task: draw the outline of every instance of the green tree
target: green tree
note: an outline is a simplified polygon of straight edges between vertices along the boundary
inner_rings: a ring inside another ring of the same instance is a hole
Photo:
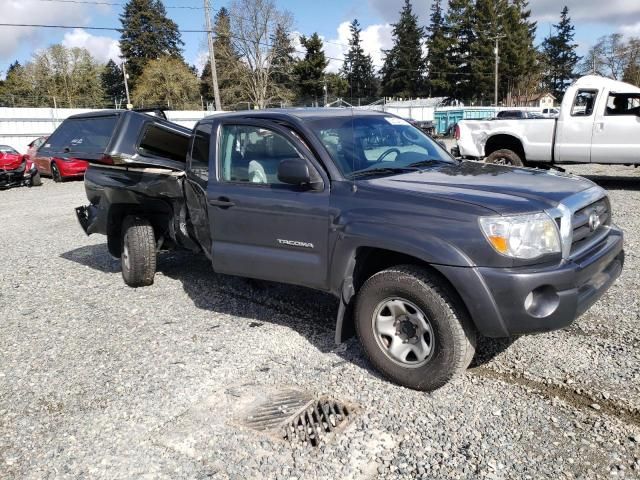
[[[452,67],[449,61],[448,52],[450,42],[447,37],[442,8],[442,0],[434,0],[431,6],[430,24],[428,29],[427,44],[427,54],[426,58],[428,74],[428,88],[430,96],[447,96],[451,95],[451,85],[449,73]]]
[[[7,70],[5,79],[0,90],[0,106],[7,107],[20,107],[37,106],[31,104],[31,99],[32,91],[28,84],[25,68],[17,60],[11,64]]]
[[[101,82],[105,95],[110,99],[117,102],[122,102],[126,95],[122,69],[112,60],[109,60],[101,74]]]
[[[322,40],[317,33],[313,33],[310,37],[300,36],[300,42],[305,51],[305,55],[295,66],[294,70],[298,83],[299,95],[303,101],[312,99],[317,103],[324,94],[324,73],[328,63],[323,48],[323,44]]]
[[[542,48],[545,62],[544,85],[560,100],[561,100],[567,87],[575,77],[574,71],[580,59],[576,52],[577,45],[574,41],[574,27],[571,23],[568,13],[568,9],[565,5],[561,12],[560,22],[553,26],[554,32],[543,41]]]
[[[273,58],[272,65],[273,71],[272,80],[274,87],[278,92],[278,96],[283,100],[288,102],[293,100],[295,96],[294,87],[294,68],[296,61],[295,56],[295,48],[292,43],[290,35],[285,25],[278,23],[271,39],[273,51]]]
[[[329,102],[335,101],[339,98],[347,97],[350,93],[349,83],[340,75],[336,73],[327,73],[324,78],[325,83],[327,88],[327,97]]]
[[[418,17],[413,11],[411,0],[405,0],[398,23],[394,24],[392,32],[394,44],[390,50],[385,51],[385,57],[384,64],[381,70],[382,78],[382,91],[385,96],[416,97],[424,92],[426,64],[422,51],[422,43],[424,36],[424,28],[418,25]]]
[[[475,89],[471,76],[471,47],[475,40],[474,26],[475,6],[473,0],[449,0],[445,22],[446,36],[449,44],[446,55],[448,62],[447,76],[450,86],[450,95],[456,99],[469,100],[474,96]]]
[[[349,50],[345,56],[341,74],[350,87],[351,95],[355,98],[368,98],[373,96],[377,88],[377,84],[374,71],[373,62],[371,56],[365,53],[362,47],[361,32],[362,30],[357,19],[354,19],[350,26]]]
[[[120,17],[122,28],[120,46],[123,56],[127,61],[127,72],[130,76],[130,85],[134,86],[148,61],[168,55],[181,59],[181,48],[183,44],[177,24],[167,17],[166,10],[161,0],[129,0],[124,7],[124,11]]]
[[[246,101],[240,84],[239,73],[240,66],[239,57],[232,43],[231,34],[231,23],[229,11],[225,7],[221,7],[216,14],[214,21],[214,47],[216,59],[216,66],[220,96],[223,109],[235,108],[242,100]],[[208,60],[202,72],[200,84],[200,92],[206,102],[210,103],[214,101],[210,64]]]
[[[179,59],[171,56],[164,56],[148,62],[133,91],[132,100],[136,106],[145,107],[166,107],[172,109],[191,109],[200,107],[199,88],[199,80],[186,63]]]

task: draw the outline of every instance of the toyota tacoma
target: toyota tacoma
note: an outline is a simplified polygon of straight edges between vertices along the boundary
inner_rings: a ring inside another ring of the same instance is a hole
[[[377,112],[342,109],[302,109],[224,113],[205,118],[189,129],[148,114],[131,111],[106,111],[69,117],[48,140],[55,154],[88,160],[85,184],[89,204],[75,209],[85,233],[106,235],[109,253],[121,259],[123,281],[133,288],[153,284],[158,250],[181,248],[203,253],[215,272],[304,286],[332,293],[339,301],[335,341],[342,341],[355,331],[371,363],[388,378],[407,387],[430,391],[442,386],[468,366],[475,352],[476,336],[507,337],[567,327],[601,297],[620,274],[623,266],[623,234],[613,221],[611,203],[605,191],[585,178],[552,172],[457,160],[421,131],[398,117]]]

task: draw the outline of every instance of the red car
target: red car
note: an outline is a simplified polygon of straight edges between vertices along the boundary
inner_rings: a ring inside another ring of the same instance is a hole
[[[40,150],[47,150],[46,137],[40,137],[30,144],[28,154],[33,160],[40,174],[52,177],[55,182],[60,182],[66,179],[77,178],[83,178],[85,172],[88,166],[86,161],[73,158],[64,158],[48,156]]]
[[[38,150],[46,141],[49,138],[46,136],[42,136],[37,138],[30,143],[28,145],[27,153],[25,154],[25,158],[30,159],[35,157]]]
[[[22,155],[13,148],[6,145],[0,145],[0,189],[23,185],[34,186],[41,185],[40,176],[34,164],[27,157]]]

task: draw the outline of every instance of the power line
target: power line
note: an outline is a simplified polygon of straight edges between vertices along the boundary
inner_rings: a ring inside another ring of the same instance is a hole
[[[95,1],[85,0],[37,0],[37,1],[53,3],[80,4],[91,5],[114,6],[125,6],[125,3],[104,1],[99,0]],[[164,5],[165,8],[170,9],[176,9],[199,10],[203,10],[203,7],[193,6]]]

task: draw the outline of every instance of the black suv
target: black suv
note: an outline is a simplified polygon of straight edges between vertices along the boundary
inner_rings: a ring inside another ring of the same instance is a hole
[[[183,248],[204,253],[216,272],[300,285],[333,293],[340,301],[335,340],[342,341],[354,327],[368,357],[379,370],[396,382],[417,389],[434,390],[466,368],[474,355],[476,336],[505,337],[566,327],[589,308],[620,275],[623,264],[623,236],[612,220],[611,206],[605,191],[584,178],[551,172],[455,160],[427,135],[400,118],[383,113],[334,109],[224,113],[203,119],[192,130],[139,112],[108,111],[71,117],[48,140],[54,150],[92,163],[84,178],[89,204],[76,210],[85,232],[106,234],[110,253],[121,258],[125,283],[136,288],[153,283],[157,250]]]

